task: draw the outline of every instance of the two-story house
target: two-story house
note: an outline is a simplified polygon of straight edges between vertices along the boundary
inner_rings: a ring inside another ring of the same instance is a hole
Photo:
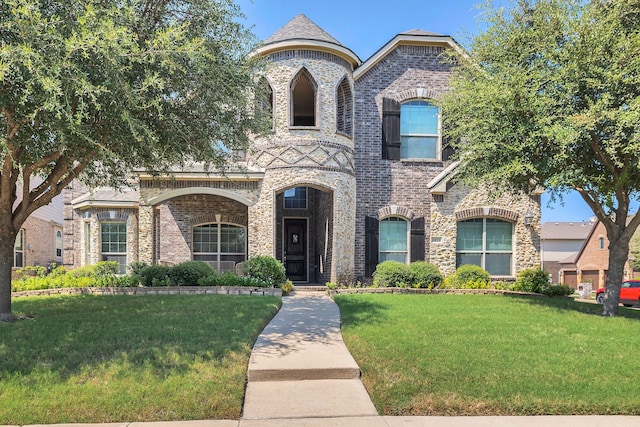
[[[72,268],[102,260],[118,260],[123,267],[132,261],[177,263],[187,260],[205,260],[224,271],[254,255],[272,255],[286,263],[287,277],[299,283],[320,283],[347,277],[369,277],[379,262],[392,259],[407,263],[421,259],[437,264],[445,275],[464,263],[481,265],[495,277],[512,278],[522,269],[540,266],[540,195],[508,196],[490,199],[484,191],[455,184],[456,163],[449,159],[452,151],[443,137],[441,113],[436,101],[447,89],[452,65],[443,61],[442,51],[460,48],[451,37],[415,30],[395,36],[365,62],[305,16],[298,15],[267,39],[255,53],[268,59],[269,66],[261,78],[268,94],[263,106],[273,118],[273,133],[254,140],[241,167],[222,176],[208,175],[198,164],[162,179],[140,174],[135,189],[122,192],[104,189],[90,190],[76,182],[65,193],[65,263]]]

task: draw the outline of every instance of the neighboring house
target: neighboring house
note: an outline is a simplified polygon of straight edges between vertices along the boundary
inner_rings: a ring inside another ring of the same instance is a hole
[[[513,279],[520,270],[540,266],[540,194],[515,197],[506,194],[492,200],[480,189],[472,190],[454,182],[456,164],[448,158],[453,153],[442,134],[442,116],[434,101],[447,91],[451,65],[442,61],[442,51],[460,48],[451,37],[415,30],[397,35],[365,62],[306,17],[300,14],[266,40],[256,52],[271,61],[262,81],[269,95],[258,103],[263,112],[273,116],[273,134],[254,140],[241,169],[222,176],[208,175],[198,164],[164,179],[140,174],[135,190],[122,192],[100,189],[92,191],[77,183],[65,190],[65,264],[74,268],[106,259],[118,260],[123,268],[134,260],[149,263],[177,263],[187,260],[205,260],[224,271],[254,255],[271,255],[285,262],[288,279],[302,283],[321,283],[355,277],[369,278],[379,262],[392,259],[407,263],[422,259],[437,264],[446,275],[462,264],[480,264],[496,278]]]
[[[561,261],[574,258],[582,248],[586,239],[595,225],[595,220],[587,222],[547,222],[542,224],[541,239],[541,254],[544,270],[548,272],[551,276],[553,283],[558,283],[562,282],[560,271],[562,268]]]
[[[579,283],[591,283],[593,290],[605,286],[607,277],[609,258],[609,242],[604,225],[600,221],[596,221],[579,252],[560,261],[561,270],[560,271],[561,282],[576,288]],[[634,277],[634,272],[626,261],[623,274],[623,280],[629,279]]]
[[[63,195],[58,195],[47,205],[40,208],[30,215],[20,229],[14,247],[14,270],[28,266],[46,266],[52,262],[62,265],[63,261]],[[18,184],[17,194],[22,195],[22,187]],[[37,185],[42,182],[35,179],[32,185]]]

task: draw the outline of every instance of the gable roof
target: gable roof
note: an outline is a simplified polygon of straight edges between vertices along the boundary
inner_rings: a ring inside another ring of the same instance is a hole
[[[358,56],[353,52],[303,14],[299,14],[292,19],[264,41],[262,45],[255,52],[259,54],[266,55],[281,50],[289,50],[295,48],[303,48],[327,51],[341,57],[351,64],[353,68],[357,67],[361,62]]]
[[[585,240],[589,235],[595,226],[595,222],[586,222],[546,222],[542,224],[541,235],[542,240]]]
[[[397,35],[381,48],[377,51],[358,68],[354,73],[354,79],[356,80],[363,75],[395,49],[398,45],[431,45],[448,47],[457,51],[463,55],[467,55],[464,51],[451,36],[444,35],[417,29],[413,29]]]

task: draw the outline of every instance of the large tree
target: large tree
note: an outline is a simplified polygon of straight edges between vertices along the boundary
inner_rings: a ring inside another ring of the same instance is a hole
[[[451,82],[451,91],[443,101],[443,117],[449,137],[457,142],[461,163],[459,176],[468,183],[486,182],[499,191],[531,191],[543,187],[555,198],[571,190],[578,192],[605,226],[610,244],[610,253],[603,315],[617,315],[620,288],[631,237],[640,223],[640,215],[631,216],[630,203],[638,198],[640,187],[640,0],[518,0],[503,8],[495,9],[489,5],[483,10],[487,28],[469,42],[468,56],[457,57],[458,68]]]
[[[247,105],[247,95],[254,83],[252,78],[257,62],[248,55],[254,44],[254,37],[237,22],[241,10],[230,0],[5,0],[0,3],[0,168],[0,321],[11,320],[11,273],[15,236],[29,215],[46,204],[75,178],[92,185],[122,186],[137,168],[159,173],[190,161],[201,161],[211,169],[225,167],[234,151],[246,147],[249,134],[260,127]],[[40,185],[32,185],[35,176],[44,179]]]

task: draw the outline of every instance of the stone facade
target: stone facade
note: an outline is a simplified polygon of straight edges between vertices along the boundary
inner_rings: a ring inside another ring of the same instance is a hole
[[[539,197],[503,197],[491,201],[482,191],[448,184],[445,191],[434,188],[434,181],[449,182],[442,174],[455,169],[449,160],[444,141],[439,139],[437,160],[387,160],[383,158],[383,104],[389,100],[399,103],[414,100],[437,100],[447,89],[452,66],[442,61],[442,52],[457,46],[450,37],[415,30],[397,36],[363,64],[356,55],[301,14],[264,42],[255,53],[268,59],[268,66],[263,76],[271,91],[273,130],[269,135],[253,140],[241,169],[224,176],[208,175],[196,166],[164,179],[141,175],[133,190],[122,193],[104,190],[90,190],[77,183],[65,192],[65,264],[73,268],[101,260],[100,224],[107,221],[126,222],[127,264],[134,261],[174,264],[194,258],[193,228],[205,224],[226,224],[246,230],[246,257],[269,254],[292,266],[291,245],[303,234],[303,254],[296,253],[297,272],[287,271],[301,282],[320,283],[371,274],[371,237],[378,229],[366,226],[390,218],[399,218],[412,224],[409,239],[411,258],[437,263],[445,274],[454,271],[456,260],[456,224],[463,217],[496,217],[514,224],[513,272],[539,265]],[[306,198],[301,206],[285,208],[285,195],[297,188],[306,188]],[[314,114],[309,123],[298,120],[302,110]],[[522,220],[525,213],[533,213],[533,225],[525,226]]]

